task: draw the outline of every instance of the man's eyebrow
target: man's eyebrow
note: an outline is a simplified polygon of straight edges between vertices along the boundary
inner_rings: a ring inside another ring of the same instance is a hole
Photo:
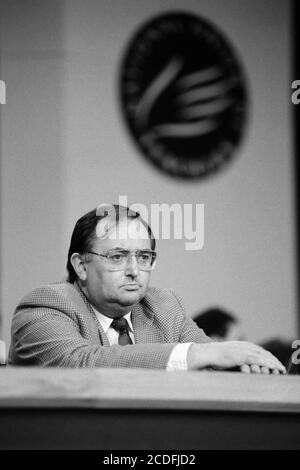
[[[116,250],[121,251],[129,251],[129,250],[123,247],[113,247],[115,248],[111,248],[111,249],[107,251],[112,251]]]
[[[128,252],[132,250],[129,250],[123,247],[114,247],[107,251],[124,251]],[[140,249],[137,251],[152,251],[151,248],[145,248],[144,249]]]

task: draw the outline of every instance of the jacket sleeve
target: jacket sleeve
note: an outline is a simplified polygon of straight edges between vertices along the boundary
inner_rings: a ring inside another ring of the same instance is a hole
[[[28,305],[17,308],[12,321],[12,339],[9,356],[9,363],[16,365],[35,365],[45,367],[49,366],[74,368],[83,367],[112,367],[165,369],[170,355],[175,344],[161,344],[155,343],[105,347],[83,338],[75,321],[62,310],[39,306],[35,307]]]

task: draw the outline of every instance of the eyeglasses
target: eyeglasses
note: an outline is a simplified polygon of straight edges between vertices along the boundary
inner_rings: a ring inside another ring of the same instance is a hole
[[[149,271],[154,268],[157,255],[156,251],[150,250],[135,250],[131,251],[127,250],[108,250],[107,254],[103,254],[92,251],[87,252],[95,255],[106,258],[107,261],[111,270],[123,270],[126,266],[129,260],[133,256],[135,256],[139,269],[145,271]]]

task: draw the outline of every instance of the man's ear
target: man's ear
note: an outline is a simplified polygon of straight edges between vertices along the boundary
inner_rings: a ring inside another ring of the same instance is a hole
[[[78,253],[73,253],[70,259],[70,261],[78,277],[81,281],[85,281],[87,277],[86,268],[85,262],[83,256]]]

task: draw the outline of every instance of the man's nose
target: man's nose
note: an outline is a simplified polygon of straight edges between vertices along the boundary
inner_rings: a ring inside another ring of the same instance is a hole
[[[135,277],[137,277],[139,272],[138,267],[136,256],[132,254],[132,255],[128,257],[125,270],[125,274],[128,275]]]

